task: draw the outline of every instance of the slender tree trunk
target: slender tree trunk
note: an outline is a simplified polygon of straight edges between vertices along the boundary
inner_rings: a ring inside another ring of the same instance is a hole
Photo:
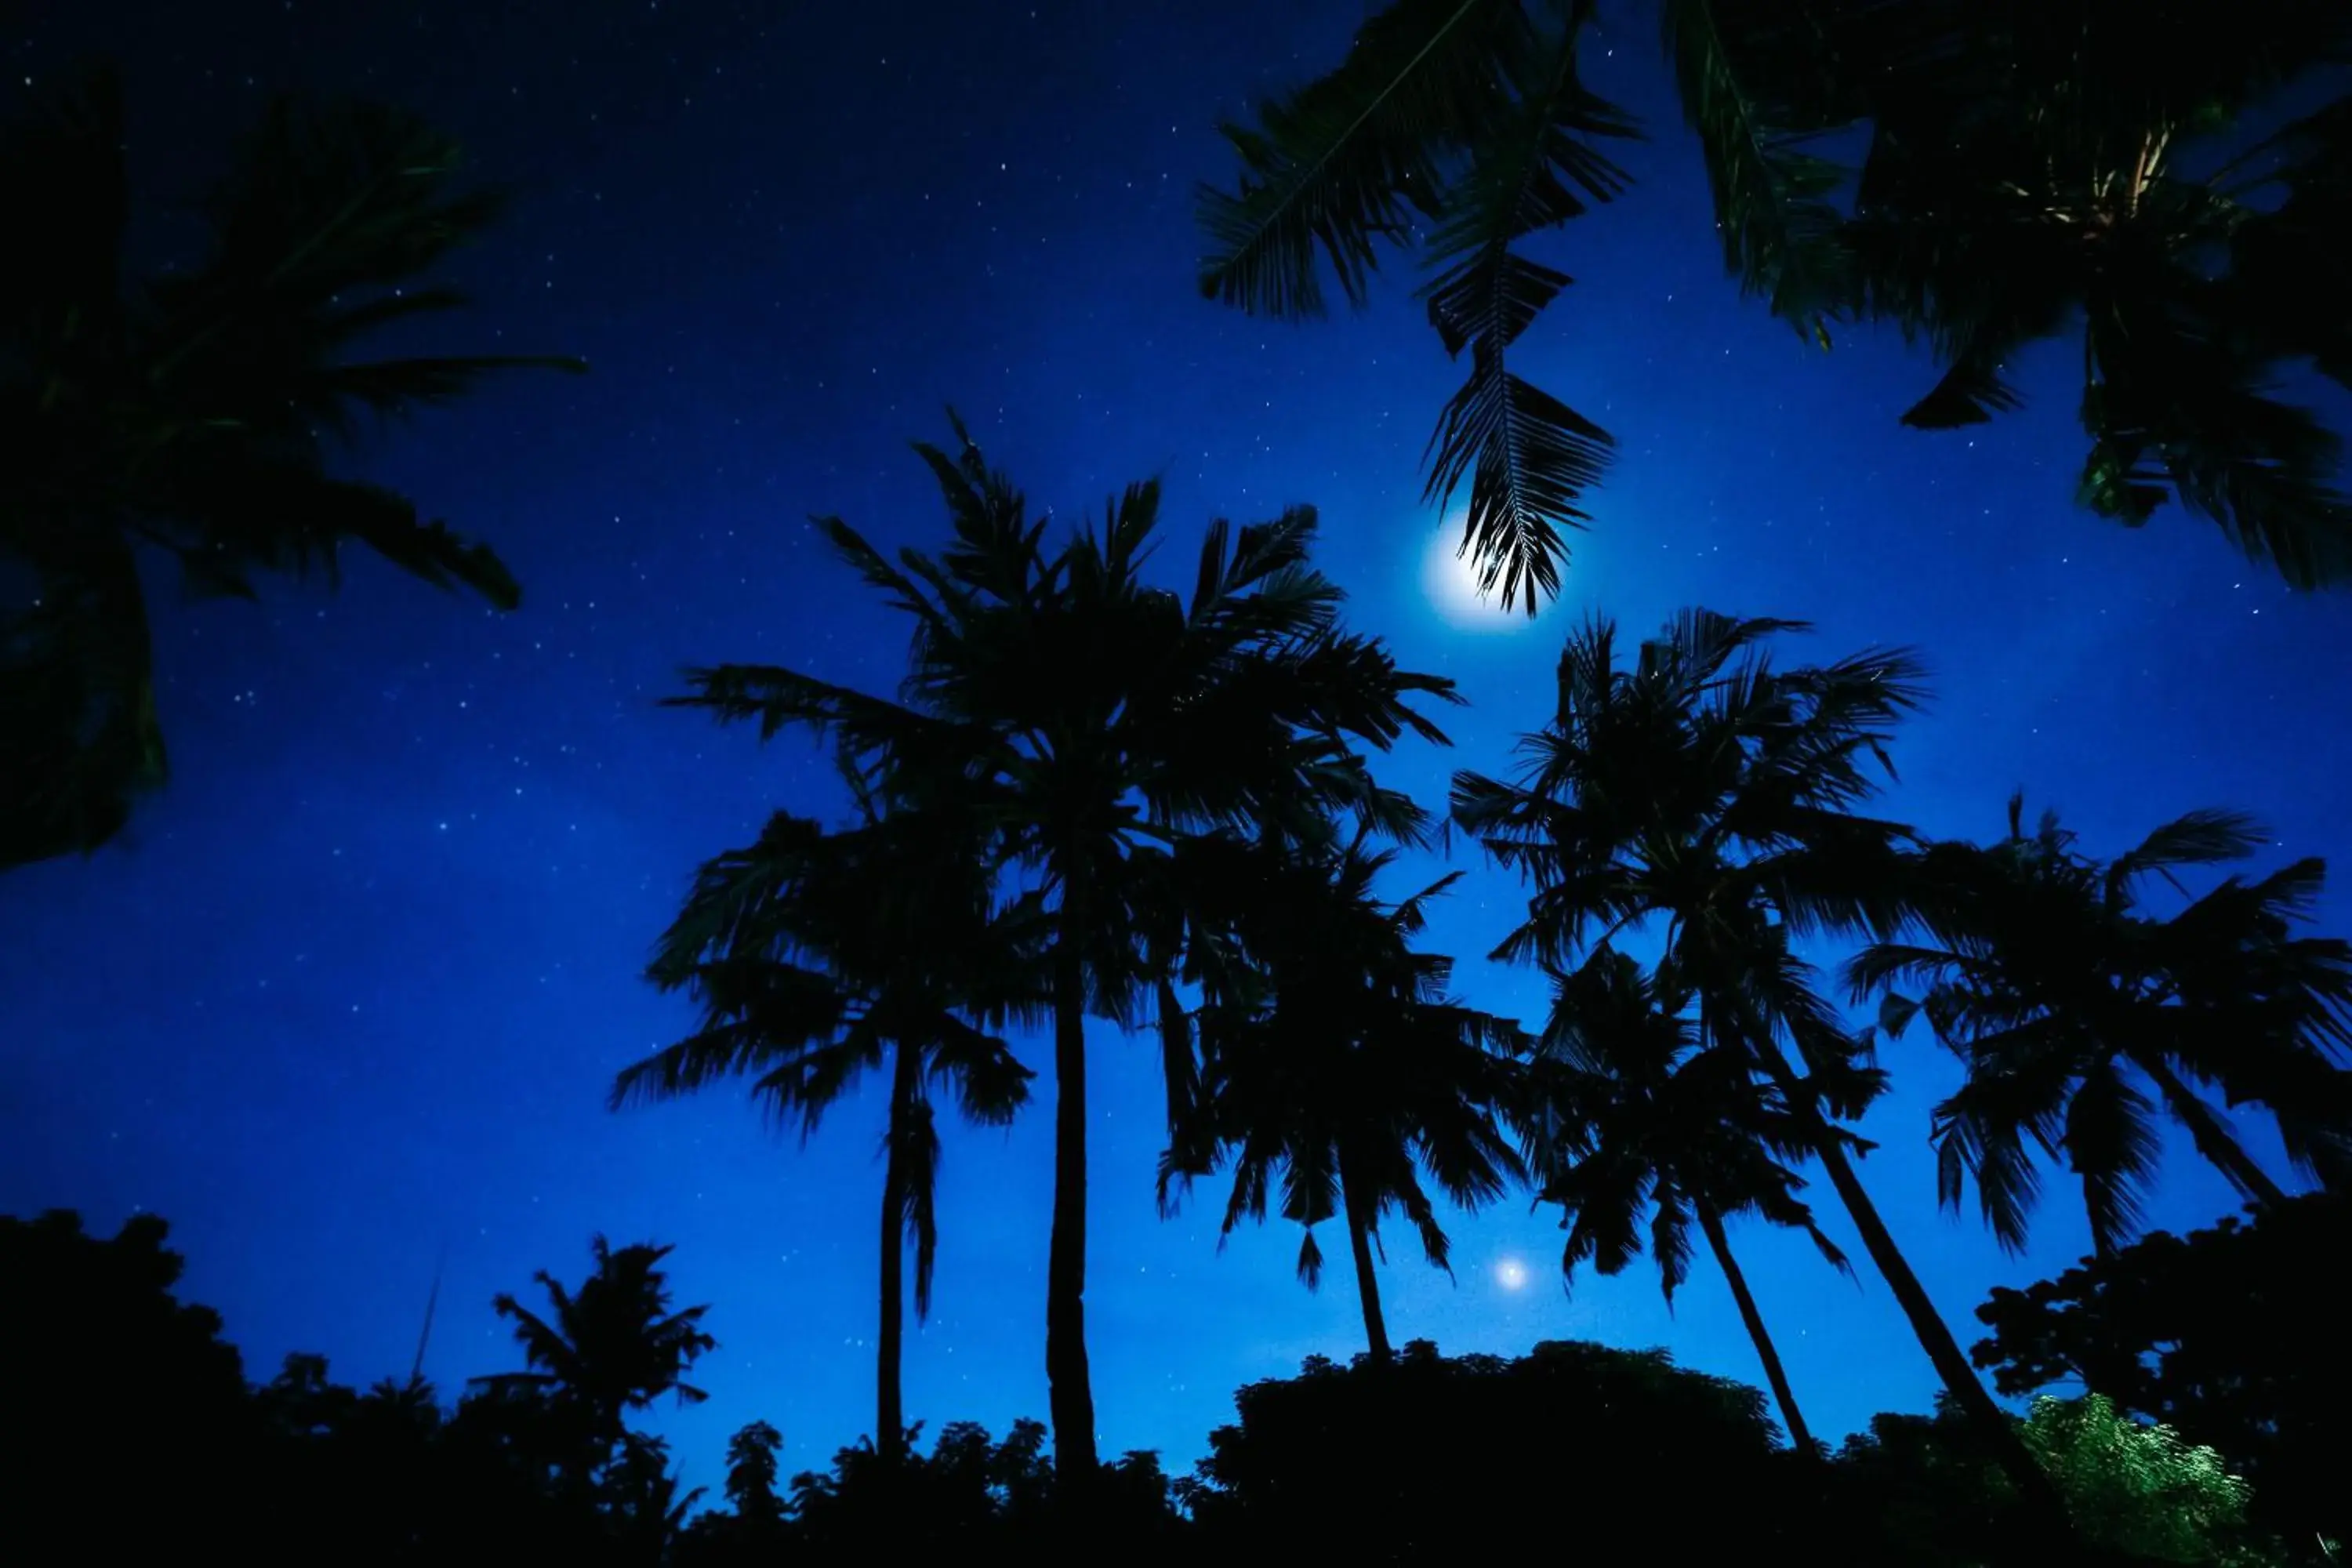
[[[1342,1162],[1340,1174],[1344,1206],[1361,1308],[1372,1363],[1386,1366],[1393,1362],[1393,1353],[1385,1325],[1370,1239],[1370,1219]]]
[[[1090,1486],[1097,1467],[1094,1409],[1084,1331],[1087,1184],[1084,984],[1081,940],[1084,913],[1075,880],[1066,874],[1054,957],[1055,1107],[1055,1163],[1047,1284],[1046,1365],[1057,1479],[1073,1491]]]
[[[2212,1110],[2158,1057],[2133,1058],[2134,1061],[2158,1087],[2173,1114],[2189,1129],[2196,1149],[2229,1180],[2243,1197],[2270,1208],[2286,1204],[2288,1196],[2247,1153]]]
[[[1820,1458],[1822,1453],[1801,1415],[1781,1362],[1740,1268],[1729,1247],[1721,1219],[1712,1205],[1702,1202],[1696,1205],[1698,1218],[1718,1264],[1727,1280],[1745,1325],[1755,1346],[1783,1416],[1792,1446],[1808,1458]]]
[[[901,1041],[894,1045],[893,1085],[886,1139],[886,1163],[881,1225],[880,1306],[877,1376],[877,1446],[885,1459],[903,1458],[906,1427],[901,1383],[907,1169],[902,1149],[911,1131],[908,1114],[919,1086],[917,1053]]]
[[[1819,1130],[1815,1152],[1863,1239],[1866,1250],[1904,1311],[1916,1337],[1945,1385],[1979,1436],[1988,1457],[1996,1461],[2025,1500],[2033,1526],[2046,1537],[2043,1545],[2060,1561],[2074,1539],[2070,1515],[2058,1489],[2025,1446],[2011,1420],[1987,1391],[1895,1243],[1839,1142],[1788,1058],[1769,1036],[1759,1029],[1747,1032],[1759,1061],[1792,1107],[1801,1108]]]

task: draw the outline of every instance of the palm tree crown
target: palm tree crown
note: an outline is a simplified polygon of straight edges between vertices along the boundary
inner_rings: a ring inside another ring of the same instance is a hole
[[[670,1290],[661,1263],[674,1248],[640,1243],[614,1250],[601,1234],[591,1242],[595,1268],[575,1293],[544,1269],[533,1276],[550,1299],[551,1315],[542,1318],[503,1291],[493,1300],[499,1316],[511,1320],[529,1370],[473,1380],[495,1392],[539,1390],[586,1415],[593,1436],[607,1445],[621,1441],[623,1416],[671,1394],[682,1404],[699,1404],[707,1394],[683,1380],[694,1362],[717,1343],[700,1326],[707,1306],[670,1310]]]
[[[2021,796],[2011,802],[2009,836],[1990,847],[1941,843],[1917,857],[1923,943],[1878,942],[1850,960],[1846,974],[1857,996],[1885,991],[1885,1018],[1897,1029],[1919,1013],[1969,1068],[1968,1082],[1936,1110],[1940,1189],[1954,1205],[1972,1176],[1985,1216],[2006,1247],[2021,1248],[2039,1184],[2034,1153],[2064,1158],[2081,1180],[2095,1246],[2104,1254],[2129,1239],[2158,1165],[2157,1101],[2188,1128],[2198,1148],[2250,1198],[2274,1203],[2282,1196],[2196,1090],[2218,1087],[2231,1104],[2259,1103],[2272,1115],[2297,1167],[2336,1186],[2352,1178],[2352,944],[2294,932],[2321,893],[2325,863],[2306,858],[2250,882],[2234,876],[2161,918],[2144,902],[2153,881],[2179,888],[2179,871],[2245,859],[2269,839],[2259,825],[2233,812],[2195,811],[2158,828],[2134,848],[2105,864],[2080,854],[2053,813],[2026,832]]]
[[[104,72],[37,100],[28,118],[0,129],[0,208],[38,243],[10,246],[0,267],[0,868],[99,847],[123,826],[135,796],[164,777],[147,614],[136,563],[149,552],[171,557],[197,592],[253,598],[257,573],[335,574],[341,548],[355,542],[428,583],[468,587],[504,608],[520,593],[503,563],[388,489],[330,474],[332,445],[357,436],[368,416],[389,419],[454,400],[490,372],[521,366],[582,369],[577,361],[500,356],[354,357],[373,335],[452,310],[462,297],[425,276],[498,213],[496,193],[456,190],[456,147],[404,114],[368,104],[320,110],[277,103],[203,208],[213,243],[199,265],[132,283],[122,276],[128,208],[122,109],[117,81]]]
[[[1402,1211],[1433,1266],[1449,1268],[1449,1242],[1422,1179],[1424,1170],[1456,1205],[1474,1210],[1496,1198],[1524,1170],[1496,1121],[1510,1088],[1507,1058],[1523,1046],[1516,1027],[1444,994],[1452,962],[1411,948],[1424,924],[1423,907],[1453,877],[1392,907],[1377,900],[1372,885],[1391,857],[1365,851],[1360,843],[1315,855],[1263,848],[1235,856],[1227,892],[1244,906],[1219,933],[1234,945],[1199,959],[1206,1000],[1195,1015],[1198,1097],[1160,1164],[1163,1208],[1178,1186],[1230,1164],[1234,1176],[1220,1234],[1247,1216],[1262,1220],[1277,1185],[1281,1216],[1305,1227],[1297,1272],[1312,1289],[1324,1261],[1312,1227],[1338,1215],[1348,1227],[1375,1359],[1391,1354],[1368,1262],[1381,1215]]]

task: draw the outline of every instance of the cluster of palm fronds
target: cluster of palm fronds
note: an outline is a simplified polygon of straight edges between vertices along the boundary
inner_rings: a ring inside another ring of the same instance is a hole
[[[2352,333],[2337,238],[2352,229],[2352,100],[2340,99],[2264,135],[2257,118],[2296,73],[2352,59],[2352,15],[2334,0],[2278,0],[2226,7],[2202,0],[1654,0],[1675,83],[1706,169],[1727,269],[1805,338],[1826,347],[1838,321],[1888,321],[1932,348],[1943,374],[1903,422],[1928,429],[1979,422],[2020,404],[2004,368],[2025,345],[2074,329],[2083,336],[2081,419],[2092,442],[2079,492],[2093,510],[2137,525],[2173,498],[2300,587],[2352,574],[2352,504],[2338,487],[2339,442],[2312,413],[2274,395],[2277,376],[2296,363],[2352,386]],[[1469,372],[1430,439],[1427,497],[1444,503],[1468,481],[1465,548],[1507,608],[1557,594],[1567,541],[1612,454],[1606,431],[1516,371],[1509,350],[1570,280],[1529,245],[1625,187],[1607,143],[1635,132],[1632,117],[1584,86],[1578,61],[1601,9],[1594,0],[1397,0],[1365,24],[1339,68],[1226,130],[1241,167],[1234,187],[1202,193],[1203,292],[1248,310],[1293,319],[1320,312],[1326,267],[1350,301],[1361,301],[1385,246],[1419,255],[1431,323]]]
[[[356,542],[428,583],[467,587],[506,608],[520,590],[494,553],[420,516],[406,497],[331,471],[332,447],[357,435],[364,416],[394,417],[457,397],[490,371],[523,366],[577,368],[575,361],[497,356],[355,358],[368,339],[463,303],[425,276],[499,210],[496,192],[458,189],[455,146],[402,112],[367,105],[313,110],[282,101],[269,111],[203,208],[211,245],[193,265],[135,280],[123,276],[128,205],[123,107],[113,77],[101,74],[37,99],[26,117],[0,129],[0,203],[20,240],[0,248],[0,868],[95,847],[121,830],[138,795],[163,780],[165,766],[140,561],[158,552],[175,563],[192,592],[251,598],[257,574],[334,574],[341,548]]]

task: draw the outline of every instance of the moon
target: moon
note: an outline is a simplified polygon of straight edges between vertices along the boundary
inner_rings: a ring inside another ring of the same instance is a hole
[[[1517,1291],[1525,1287],[1530,1277],[1527,1265],[1519,1258],[1513,1257],[1501,1259],[1496,1267],[1495,1275],[1498,1283],[1507,1290]]]
[[[1530,623],[1522,607],[1505,610],[1498,592],[1481,595],[1478,584],[1479,571],[1473,554],[1457,552],[1462,543],[1466,514],[1457,513],[1432,531],[1423,554],[1421,581],[1423,595],[1438,618],[1455,631],[1504,636],[1527,626]]]

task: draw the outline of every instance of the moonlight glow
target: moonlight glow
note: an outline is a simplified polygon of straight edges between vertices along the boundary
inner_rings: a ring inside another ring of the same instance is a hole
[[[1506,1290],[1517,1291],[1528,1282],[1529,1272],[1525,1263],[1517,1258],[1506,1258],[1496,1266],[1495,1275],[1497,1281]]]
[[[1498,592],[1482,597],[1478,590],[1478,571],[1471,555],[1456,553],[1463,541],[1465,516],[1457,512],[1431,531],[1423,551],[1421,576],[1423,591],[1431,607],[1442,621],[1457,631],[1498,635],[1511,633],[1530,624],[1523,607],[1506,612]]]

